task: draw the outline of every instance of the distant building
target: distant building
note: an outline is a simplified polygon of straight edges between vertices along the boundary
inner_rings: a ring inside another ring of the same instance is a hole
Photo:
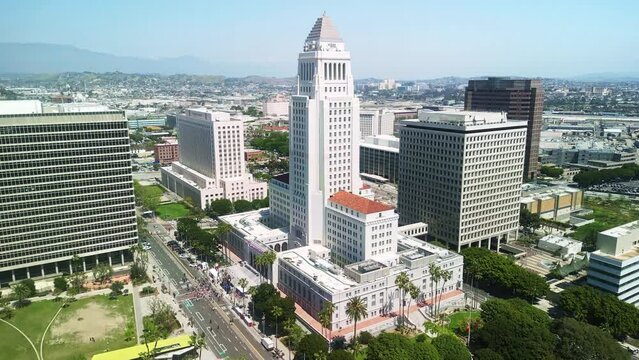
[[[244,157],[244,134],[242,121],[231,119],[229,113],[213,112],[203,109],[188,109],[185,115],[178,116],[178,131],[180,135],[179,147],[180,161],[172,163],[170,167],[161,168],[162,184],[182,197],[189,197],[192,201],[203,209],[212,201],[223,198],[235,201],[240,199],[249,200],[261,199],[267,197],[267,183],[255,181],[250,174],[246,173],[246,167]]]
[[[270,99],[263,104],[263,111],[264,115],[277,116],[284,116],[288,115],[289,109],[289,101],[287,97],[279,93],[278,95]]]
[[[265,155],[263,150],[253,149],[245,149],[244,152],[244,157],[245,161],[247,161],[256,160],[261,158]]]
[[[128,126],[130,129],[139,130],[143,129],[145,127],[155,126],[156,127],[162,127],[166,126],[166,117],[148,117],[150,118],[128,119]]]
[[[168,138],[161,143],[156,144],[154,147],[154,154],[156,164],[165,165],[170,164],[174,162],[179,161],[179,144],[176,138]]]
[[[392,90],[396,89],[401,85],[397,83],[396,83],[394,79],[383,79],[378,85],[378,89],[381,90]]]
[[[599,233],[597,241],[598,250],[590,254],[587,282],[592,286],[616,295],[619,299],[634,305],[639,305],[639,288],[637,284],[639,280],[639,239],[639,221],[634,221]]]
[[[523,176],[531,179],[536,177],[539,171],[538,163],[540,134],[543,123],[542,115],[543,111],[544,91],[540,80],[516,79],[493,77],[483,80],[469,80],[465,93],[465,110],[480,111],[501,111],[506,112],[509,120],[515,120],[526,121],[528,125],[526,144],[524,168]]]
[[[623,151],[615,149],[576,149],[551,148],[547,149],[542,149],[541,160],[542,165],[551,164],[562,167],[565,166],[588,169],[618,168],[626,164],[634,164],[637,160],[637,153],[635,149],[629,148]]]
[[[491,248],[494,244],[498,250],[500,242],[516,239],[519,226],[519,213],[527,122],[507,120],[506,113],[473,112],[469,111],[420,111],[419,120],[405,120],[401,130],[398,199],[398,211],[400,215],[400,224],[423,222],[428,224],[429,237],[450,243],[458,251],[467,246],[486,246]]]
[[[540,218],[563,222],[568,222],[572,212],[582,209],[584,195],[583,190],[566,186],[538,187],[531,187],[530,184],[524,184],[520,201],[522,208],[526,208],[533,214],[538,214]]]
[[[65,103],[57,105],[57,111],[60,113],[78,113],[97,112],[108,111],[109,107],[105,105],[96,103],[87,103],[81,102],[77,103]]]
[[[7,115],[30,114],[39,114],[43,112],[42,103],[38,100],[0,100],[0,115]]]
[[[70,263],[75,254],[81,258],[81,271],[86,271],[101,263],[120,265],[131,259],[129,248],[138,242],[137,227],[133,189],[130,142],[126,119],[122,111],[92,113],[0,115],[0,195],[0,284],[31,278],[60,275],[76,271]]]
[[[363,178],[372,179],[369,175],[373,175],[385,179],[376,181],[397,183],[399,166],[399,138],[389,135],[380,135],[365,138],[360,144],[360,174]]]
[[[367,109],[368,110],[361,109],[359,115],[361,139],[365,138],[369,136],[384,135],[392,135],[394,130],[394,124],[395,118],[393,113],[385,109],[373,109],[375,110]]]
[[[274,227],[289,227],[291,205],[290,202],[289,174],[285,173],[273,177],[269,183],[269,204],[270,212],[269,223]]]

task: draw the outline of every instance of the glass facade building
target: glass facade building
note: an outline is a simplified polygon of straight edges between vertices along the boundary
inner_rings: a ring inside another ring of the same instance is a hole
[[[0,285],[5,286],[12,281],[71,272],[70,259],[77,254],[82,260],[84,269],[89,270],[98,263],[122,264],[129,259],[128,249],[137,242],[137,227],[131,168],[131,156],[127,121],[123,112],[111,111],[91,113],[0,115]]]

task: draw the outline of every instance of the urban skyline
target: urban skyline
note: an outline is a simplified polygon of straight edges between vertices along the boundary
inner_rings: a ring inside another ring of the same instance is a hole
[[[349,35],[346,40],[353,45],[351,51],[358,64],[353,70],[354,78],[387,77],[402,79],[433,78],[445,76],[473,76],[506,75],[533,77],[570,77],[593,73],[635,73],[639,63],[637,25],[631,15],[637,12],[635,3],[627,1],[608,3],[567,1],[558,3],[547,1],[524,4],[496,1],[485,3],[462,2],[449,5],[431,2],[408,2],[401,6],[376,2],[363,7],[356,3],[342,4],[335,2],[302,5],[289,2],[270,4],[255,2],[248,4],[249,11],[230,4],[208,4],[204,2],[190,2],[191,6],[177,7],[168,2],[137,2],[133,5],[118,2],[97,4],[88,8],[73,0],[37,5],[26,1],[13,5],[0,16],[0,42],[65,44],[97,52],[144,58],[197,58],[211,64],[211,68],[221,70],[210,74],[233,76],[255,75],[274,76],[292,76],[294,64],[290,59],[297,52],[294,34],[305,29],[305,20],[324,11],[335,19]],[[596,45],[597,51],[584,56],[586,50]],[[95,18],[108,14],[109,22]],[[154,17],[145,17],[152,8]],[[221,16],[237,12],[237,17]]]

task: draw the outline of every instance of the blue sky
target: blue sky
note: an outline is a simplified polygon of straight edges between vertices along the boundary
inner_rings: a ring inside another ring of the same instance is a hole
[[[639,72],[639,1],[605,0],[502,1],[494,0],[454,1],[407,1],[343,0],[339,1],[239,0],[234,1],[192,0],[115,0],[51,1],[21,0],[4,2],[0,8],[0,42],[32,42],[66,44],[98,52],[141,57],[162,57],[195,56],[214,62],[245,64],[268,64],[268,72],[260,75],[289,76],[294,74],[297,55],[315,19],[325,11],[333,20],[352,54],[354,77],[390,77],[398,79],[429,78],[447,76],[511,75],[561,77],[603,72]]]

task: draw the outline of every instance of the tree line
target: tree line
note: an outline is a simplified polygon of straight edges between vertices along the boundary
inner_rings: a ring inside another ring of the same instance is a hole
[[[621,168],[594,170],[588,170],[582,171],[573,177],[573,181],[577,183],[582,188],[587,188],[593,185],[603,184],[607,183],[623,181],[635,180],[639,179],[639,165],[635,164],[624,164]]]
[[[220,199],[212,201],[210,203],[205,210],[206,215],[213,217],[217,217],[235,213],[240,213],[263,208],[269,206],[269,200],[267,196],[265,199],[256,199],[252,201],[244,200],[241,199],[233,202],[227,199]]]

